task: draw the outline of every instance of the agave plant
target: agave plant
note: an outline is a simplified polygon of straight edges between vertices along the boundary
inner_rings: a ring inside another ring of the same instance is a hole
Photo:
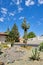
[[[36,47],[35,50],[32,50],[32,57],[31,55],[30,59],[35,60],[39,60],[40,58],[40,53],[37,49]]]

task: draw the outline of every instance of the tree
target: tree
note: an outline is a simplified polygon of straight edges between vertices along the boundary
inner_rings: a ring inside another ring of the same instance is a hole
[[[33,32],[29,32],[31,33],[28,33],[27,37],[29,38],[33,38],[36,37],[35,33]]]
[[[9,36],[10,30],[8,26],[6,33],[5,31],[6,35],[7,34],[5,42],[6,40],[6,42],[9,41]]]
[[[24,42],[27,43],[27,31],[30,27],[30,25],[26,23],[26,19],[24,17],[24,19],[21,26],[24,31]]]
[[[10,31],[9,27],[8,27],[6,32],[4,32],[8,34]]]
[[[12,33],[12,37],[15,41],[16,42],[20,41],[19,40],[19,35],[18,28],[16,24],[15,23],[11,31]]]
[[[12,41],[18,42],[19,40],[19,35],[18,28],[16,24],[14,24],[14,25],[6,38],[7,41],[10,42],[14,42]]]

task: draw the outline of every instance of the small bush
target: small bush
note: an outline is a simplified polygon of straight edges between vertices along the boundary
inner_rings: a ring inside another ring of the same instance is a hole
[[[35,50],[32,50],[32,57],[31,55],[30,59],[35,60],[39,60],[40,59],[39,55],[40,57],[40,51],[39,53],[36,47]]]
[[[43,51],[43,42],[41,42],[39,46],[39,51]]]

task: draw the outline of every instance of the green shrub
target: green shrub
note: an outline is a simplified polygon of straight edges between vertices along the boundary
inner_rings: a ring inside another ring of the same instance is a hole
[[[41,42],[39,46],[39,51],[43,51],[43,42]]]
[[[36,47],[35,50],[32,50],[32,57],[31,55],[30,59],[35,60],[39,60],[40,59],[39,55],[40,57],[40,51],[39,53]]]
[[[36,37],[35,33],[33,32],[29,32],[27,36],[27,38],[32,38]]]

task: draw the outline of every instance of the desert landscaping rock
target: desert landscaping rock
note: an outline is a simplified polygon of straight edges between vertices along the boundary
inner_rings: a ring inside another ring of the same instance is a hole
[[[6,65],[43,65],[43,60],[39,61],[33,61],[28,58],[31,57],[32,53],[32,49],[34,49],[34,47],[29,48],[31,49],[21,47],[19,46],[14,45],[14,46],[9,49],[3,50],[3,54],[1,55],[0,56],[0,61],[4,62],[5,64]],[[40,53],[40,58],[43,59],[43,52]]]

